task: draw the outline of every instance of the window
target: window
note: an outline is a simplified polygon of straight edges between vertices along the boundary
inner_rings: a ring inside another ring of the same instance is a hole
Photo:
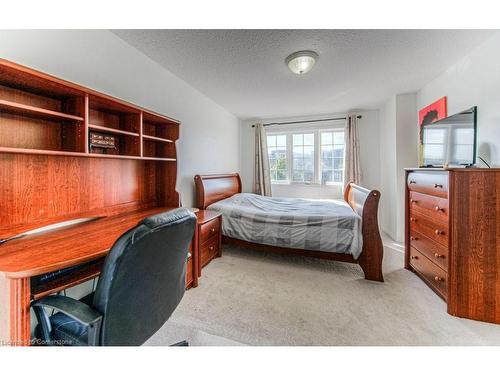
[[[292,134],[293,158],[293,166],[292,181],[297,182],[314,182],[314,133],[309,133],[305,134]]]
[[[345,149],[344,138],[344,131],[325,131],[320,133],[321,135],[321,184],[342,183],[343,181],[344,167],[344,153]]]
[[[271,177],[272,183],[297,183],[330,185],[343,183],[344,167],[344,157],[345,149],[343,128],[335,129],[316,129],[305,131],[291,131],[272,134],[268,134],[267,138]]]
[[[288,181],[287,154],[287,135],[269,135],[267,137],[268,155],[270,164],[270,168],[271,178],[272,182],[284,182]]]
[[[423,153],[424,165],[428,165],[443,164],[443,161],[446,160],[446,143],[448,136],[448,132],[446,128],[434,127],[436,128],[427,128],[423,135],[424,137],[424,144]]]
[[[453,131],[453,135],[454,141],[452,145],[453,149],[453,154],[452,159],[453,163],[460,164],[466,164],[470,163],[471,156],[474,152],[473,148],[474,146],[474,129],[470,128],[454,128]]]

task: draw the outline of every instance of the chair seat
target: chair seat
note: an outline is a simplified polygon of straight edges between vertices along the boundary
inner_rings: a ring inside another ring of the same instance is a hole
[[[88,338],[87,327],[67,316],[61,313],[57,313],[50,317],[50,321],[52,328],[52,337],[55,345],[66,346],[88,346]]]
[[[59,312],[49,317],[52,329],[52,340],[54,340],[54,345],[65,346],[88,346],[88,336],[87,327],[64,314]],[[94,297],[94,292],[80,299],[81,302],[91,305]],[[42,337],[38,324],[35,330],[35,336],[38,338]]]

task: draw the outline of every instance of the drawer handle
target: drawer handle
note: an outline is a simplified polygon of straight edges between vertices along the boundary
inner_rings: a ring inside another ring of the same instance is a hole
[[[413,256],[412,254],[411,259],[418,259],[418,256],[414,255]]]
[[[434,187],[437,188],[443,188],[443,185],[441,184],[434,184]]]
[[[419,240],[418,239],[418,237],[416,237],[410,236],[410,240],[415,241]]]
[[[214,248],[215,247],[211,246],[210,245],[209,250],[213,250]]]
[[[434,279],[436,282],[440,282],[444,281],[444,279],[438,276],[435,276]]]
[[[440,206],[435,206],[435,211],[439,212],[442,211],[444,212],[444,209],[439,207]]]
[[[417,221],[416,218],[410,217],[410,221],[415,222]]]
[[[215,232],[215,228],[211,228],[210,230],[213,234]]]
[[[416,181],[415,180],[411,180],[410,179],[409,184],[416,184]]]
[[[435,232],[436,235],[444,235],[444,231],[442,231],[438,229],[436,229]]]
[[[418,203],[418,201],[413,199],[410,199],[411,204],[412,203],[416,203],[414,204]]]
[[[434,257],[438,259],[440,258],[444,258],[444,255],[438,254],[440,253],[436,253],[435,252]]]

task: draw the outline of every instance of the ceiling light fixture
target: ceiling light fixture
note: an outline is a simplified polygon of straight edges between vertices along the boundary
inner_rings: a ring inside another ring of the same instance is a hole
[[[304,74],[310,71],[313,67],[315,63],[318,58],[318,54],[313,51],[298,51],[288,56],[285,61],[290,70],[294,73],[300,75]]]

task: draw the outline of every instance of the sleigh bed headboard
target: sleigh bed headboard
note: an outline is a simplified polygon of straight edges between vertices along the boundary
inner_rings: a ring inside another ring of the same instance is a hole
[[[197,175],[194,177],[196,192],[197,207],[200,209],[204,209],[215,202],[228,198],[242,191],[241,180],[239,174],[235,173],[233,174],[205,175]]]

